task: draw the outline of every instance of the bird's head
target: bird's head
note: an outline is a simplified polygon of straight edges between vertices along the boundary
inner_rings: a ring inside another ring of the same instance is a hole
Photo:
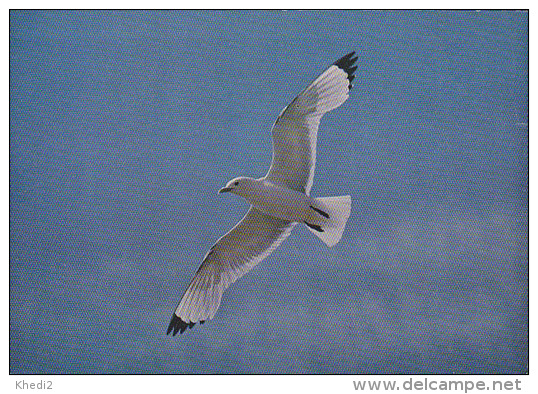
[[[243,177],[239,177],[231,180],[227,183],[225,187],[219,190],[219,193],[231,192],[238,195],[243,195],[243,193],[251,188],[251,185],[254,180],[251,178]]]

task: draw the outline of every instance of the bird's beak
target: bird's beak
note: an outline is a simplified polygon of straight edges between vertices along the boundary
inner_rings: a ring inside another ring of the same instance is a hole
[[[225,187],[221,189],[220,189],[218,193],[220,194],[222,193],[229,192],[234,189],[230,187]]]

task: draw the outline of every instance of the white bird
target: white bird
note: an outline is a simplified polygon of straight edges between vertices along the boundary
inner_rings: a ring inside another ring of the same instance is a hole
[[[330,248],[338,243],[341,238],[351,211],[351,196],[316,198],[309,197],[315,170],[317,133],[320,120],[324,114],[338,107],[347,100],[357,66],[352,66],[357,59],[353,51],[337,61],[327,69],[283,110],[272,127],[273,155],[271,167],[265,177],[258,179],[243,177],[233,179],[218,193],[229,192],[244,197],[252,206],[240,222],[211,247],[186,290],[173,315],[167,331],[176,334],[214,317],[224,292],[230,285],[272,253],[290,234],[297,223],[303,223]]]

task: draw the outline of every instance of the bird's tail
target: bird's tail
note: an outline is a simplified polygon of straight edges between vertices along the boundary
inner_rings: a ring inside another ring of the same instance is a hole
[[[339,196],[337,197],[333,197],[317,198],[316,200],[320,205],[324,207],[323,211],[329,216],[328,221],[320,226],[312,226],[308,225],[309,230],[322,240],[326,244],[331,247],[337,244],[340,240],[344,231],[346,223],[351,213],[351,196]]]

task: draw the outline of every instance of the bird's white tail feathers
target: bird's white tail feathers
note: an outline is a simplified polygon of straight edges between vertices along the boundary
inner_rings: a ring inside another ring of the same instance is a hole
[[[329,220],[320,226],[323,231],[318,231],[315,229],[308,226],[309,230],[322,240],[325,244],[331,247],[337,244],[340,240],[344,231],[346,223],[351,213],[351,196],[338,196],[336,197],[331,197],[317,198],[316,201],[325,208],[323,209],[329,216]]]

